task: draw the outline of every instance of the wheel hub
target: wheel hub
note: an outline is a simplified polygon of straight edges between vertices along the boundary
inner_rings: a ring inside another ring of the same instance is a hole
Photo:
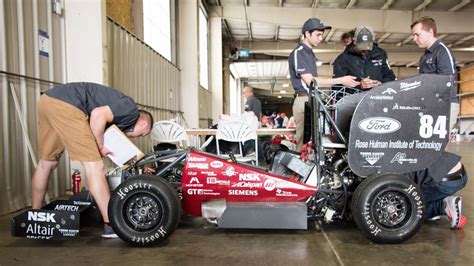
[[[377,197],[375,205],[375,210],[374,216],[378,222],[382,225],[389,227],[395,227],[403,221],[407,215],[407,202],[404,196],[400,192],[394,191],[390,191],[381,194]]]
[[[129,200],[126,206],[126,215],[128,222],[132,224],[134,228],[139,229],[146,229],[153,228],[160,220],[162,216],[162,208],[160,202],[155,198],[149,195],[145,195],[137,195]]]

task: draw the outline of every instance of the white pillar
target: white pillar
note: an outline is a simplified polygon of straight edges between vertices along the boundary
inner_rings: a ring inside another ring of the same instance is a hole
[[[107,37],[106,32],[106,13],[105,1],[86,0],[80,1],[64,1],[66,42],[67,81],[64,82],[85,81],[94,82],[103,84],[105,80],[105,65],[106,53],[104,51]]]
[[[193,127],[195,128],[199,126],[199,99],[198,94],[199,90],[199,86],[198,41],[198,14],[199,2],[195,0],[179,0],[179,12],[178,45],[179,59],[178,63],[181,70],[180,76],[181,96],[181,104],[185,119],[188,127]]]
[[[222,21],[220,17],[211,17],[210,20],[210,75],[210,87],[212,94],[212,114],[213,124],[217,123],[219,115],[224,112],[223,105],[224,100],[223,97],[223,79],[222,38]]]

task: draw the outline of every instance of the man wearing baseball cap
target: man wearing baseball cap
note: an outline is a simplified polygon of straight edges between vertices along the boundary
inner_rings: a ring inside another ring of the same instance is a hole
[[[386,51],[378,47],[377,43],[375,43],[375,39],[373,31],[369,26],[358,26],[355,31],[353,44],[347,46],[343,53],[338,56],[334,62],[333,67],[334,67],[333,74],[334,77],[339,77],[347,75],[352,75],[357,77],[361,82],[359,89],[367,90],[386,82],[395,80],[395,76],[388,63],[387,55]]]
[[[325,29],[331,29],[331,27],[325,25],[317,18],[309,18],[304,24],[302,28],[303,40],[290,54],[288,60],[291,83],[295,91],[296,98],[293,105],[293,114],[296,125],[296,138],[298,142],[297,150],[303,145],[304,121],[304,106],[308,99],[309,86],[314,79],[319,86],[330,86],[336,84],[342,84],[348,87],[354,87],[360,84],[358,83],[355,76],[346,76],[333,79],[334,78],[326,78],[318,77],[316,64],[317,58],[311,49],[321,44]]]

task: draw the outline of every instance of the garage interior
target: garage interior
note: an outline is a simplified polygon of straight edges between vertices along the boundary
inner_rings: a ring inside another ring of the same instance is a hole
[[[439,37],[452,51],[457,63],[458,96],[462,108],[457,122],[458,136],[448,146],[447,150],[460,155],[468,173],[474,173],[474,2],[469,0],[170,0],[156,2],[149,0],[40,0],[36,1],[0,0],[0,74],[2,131],[0,170],[0,265],[27,264],[127,264],[282,265],[286,264],[305,265],[445,265],[472,265],[474,246],[473,214],[474,186],[471,181],[457,195],[464,197],[463,213],[469,222],[462,230],[450,230],[447,220],[427,221],[413,238],[401,244],[385,245],[373,243],[351,222],[324,224],[319,231],[312,224],[308,230],[266,230],[220,229],[211,227],[200,218],[184,215],[175,233],[164,243],[152,248],[132,248],[120,239],[106,240],[100,238],[101,226],[83,226],[79,237],[64,241],[34,240],[10,236],[11,218],[31,207],[31,179],[38,153],[36,102],[41,93],[58,84],[79,81],[90,81],[115,87],[133,98],[140,107],[152,113],[156,121],[174,119],[187,128],[206,128],[217,123],[220,114],[242,114],[244,101],[241,90],[246,86],[252,87],[263,105],[264,113],[283,112],[290,114],[294,92],[289,79],[288,56],[300,40],[302,24],[310,17],[316,17],[332,27],[324,36],[323,42],[313,50],[318,60],[318,75],[332,77],[332,63],[345,47],[339,42],[342,34],[362,25],[372,26],[378,45],[387,51],[390,66],[399,80],[418,74],[418,62],[424,51],[413,42],[409,24],[421,16],[431,16],[437,21]],[[66,198],[71,194],[71,175],[80,165],[64,155],[49,183],[49,199]],[[148,137],[133,142],[145,152],[156,143]]]

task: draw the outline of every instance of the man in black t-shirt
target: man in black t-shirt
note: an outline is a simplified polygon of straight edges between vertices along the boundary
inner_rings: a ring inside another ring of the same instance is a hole
[[[297,150],[299,150],[303,144],[304,122],[304,108],[305,104],[308,100],[309,87],[312,81],[316,80],[318,86],[325,86],[337,84],[342,84],[348,87],[354,87],[360,84],[358,83],[355,76],[346,76],[334,79],[318,77],[316,61],[317,61],[316,57],[312,50],[312,49],[320,44],[326,29],[331,29],[331,27],[324,25],[318,18],[310,18],[303,24],[302,32],[304,39],[290,54],[288,59],[289,67],[290,79],[295,92],[296,98],[293,105],[293,114],[296,126],[296,132],[295,137],[298,143],[297,146]]]
[[[420,186],[427,200],[428,219],[434,219],[445,214],[450,220],[450,226],[454,229],[460,229],[467,223],[467,219],[462,213],[462,197],[453,195],[465,186],[467,181],[467,174],[459,174],[448,176],[450,178],[434,178],[434,173],[442,172],[438,170],[436,171],[431,171],[431,175],[420,172],[429,178],[414,179]],[[419,62],[419,70],[420,74],[431,74],[452,75],[456,75],[455,60],[450,50],[441,40],[437,38],[437,27],[434,18],[424,16],[418,19],[411,24],[411,30],[413,39],[418,46],[425,49],[425,51]],[[451,99],[450,130],[454,126],[459,110],[459,105],[456,93],[457,86],[452,86]],[[444,161],[433,165],[435,166],[444,165]],[[425,170],[429,172],[429,168]]]
[[[38,209],[42,207],[48,183],[49,176],[56,167],[61,156],[66,148],[70,158],[81,162],[85,169],[90,191],[102,215],[105,224],[103,238],[113,238],[117,237],[110,226],[107,211],[110,193],[104,174],[104,165],[100,156],[105,156],[111,153],[104,146],[104,132],[107,127],[114,124],[123,131],[129,137],[147,136],[150,132],[153,124],[153,116],[148,112],[138,109],[133,99],[117,90],[102,85],[91,83],[71,83],[58,86],[48,91],[41,96],[38,103],[38,138],[40,158],[32,179],[32,209]]]

